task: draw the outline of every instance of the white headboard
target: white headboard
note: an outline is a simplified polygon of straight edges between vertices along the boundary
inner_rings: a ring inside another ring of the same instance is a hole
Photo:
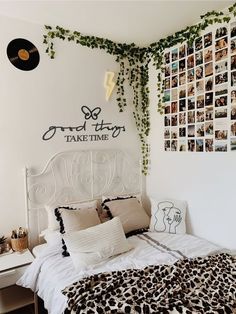
[[[39,235],[42,230],[47,228],[47,221],[46,212],[43,207],[47,204],[54,204],[58,205],[73,202],[83,201],[95,199],[101,199],[102,195],[114,195],[137,194],[142,192],[141,180],[140,162],[138,158],[136,159],[124,152],[117,150],[85,150],[81,151],[67,151],[59,153],[50,158],[42,172],[34,175],[31,168],[25,168],[26,209],[27,221],[27,227],[29,231],[30,245],[32,247],[40,242]]]

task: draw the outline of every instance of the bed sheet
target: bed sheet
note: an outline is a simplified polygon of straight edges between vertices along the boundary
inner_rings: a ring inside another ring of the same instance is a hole
[[[165,264],[172,264],[179,259],[186,257],[190,258],[200,256],[204,256],[224,251],[218,246],[203,239],[186,234],[182,235],[176,235],[161,233],[148,232],[143,234],[130,237],[128,240],[135,248],[130,251],[109,259],[85,271],[75,271],[70,257],[62,257],[60,247],[47,246],[37,257],[17,283],[22,286],[29,288],[37,292],[39,296],[44,300],[45,307],[50,314],[59,314],[63,313],[67,302],[66,298],[61,292],[65,287],[87,276],[101,272],[119,270],[133,268],[142,268],[148,265]]]

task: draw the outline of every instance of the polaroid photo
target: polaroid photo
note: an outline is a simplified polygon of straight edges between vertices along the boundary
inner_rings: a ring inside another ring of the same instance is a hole
[[[231,57],[231,71],[234,70],[236,70],[236,55],[232,56]]]
[[[195,125],[188,125],[188,137],[195,137]]]
[[[196,152],[203,152],[204,150],[204,140],[202,139],[196,139]]]
[[[177,151],[178,144],[177,140],[172,140],[171,143],[171,151]]]
[[[232,136],[236,136],[236,121],[232,121],[231,123],[230,134]]]
[[[165,64],[171,63],[170,62],[170,52],[168,52],[164,54],[164,60]]]
[[[181,152],[186,151],[186,140],[184,139],[180,139],[179,142],[179,152]]]
[[[235,54],[236,52],[236,39],[231,39],[231,54]]]
[[[216,85],[221,84],[228,82],[228,72],[223,72],[225,73],[221,73],[215,76],[215,83]]]
[[[194,55],[190,55],[189,57],[188,55],[187,62],[187,68],[190,69],[194,67],[194,59],[195,61]]]
[[[195,111],[188,111],[188,123],[190,124],[195,123]]]
[[[206,48],[212,45],[212,32],[210,32],[204,35],[204,48]]]
[[[210,77],[206,79],[205,82],[205,91],[209,91],[213,90],[213,77]]]
[[[171,53],[172,57],[172,62],[178,60],[178,48],[174,48],[176,49],[173,49]]]
[[[236,35],[236,22],[234,22],[230,24],[230,32],[231,38],[235,37]]]
[[[185,125],[186,123],[186,112],[183,112],[179,113],[179,125]]]
[[[170,75],[170,65],[166,65],[165,68],[165,77],[171,76]]]
[[[214,146],[213,148],[214,142],[213,144],[213,139],[205,139],[205,152],[213,152],[214,150]]]
[[[164,133],[164,139],[170,139],[170,128],[165,128]]]
[[[236,106],[236,89],[233,89],[231,92],[231,104],[232,106]]]
[[[236,105],[231,105],[231,110],[230,114],[231,116],[231,120],[236,120]]]
[[[196,66],[197,66],[203,63],[203,53],[204,52],[200,51],[196,53],[195,56],[195,60]]]
[[[196,39],[195,42],[195,50],[198,51],[202,49],[203,47],[203,42],[202,37],[200,37]]]
[[[215,52],[215,60],[216,62],[221,61],[227,58],[228,56],[228,49],[226,48],[222,50],[220,50]]]
[[[189,84],[187,86],[187,91],[188,97],[194,96],[195,94],[195,88],[193,83]]]
[[[202,79],[203,77],[203,66],[200,66],[196,67],[195,73],[196,75],[196,80]]]
[[[186,86],[184,85],[185,86],[181,86],[179,89],[179,98],[181,99],[186,97]]]
[[[227,140],[228,131],[226,130],[215,130],[215,139],[218,140]]]
[[[213,119],[214,114],[213,113],[213,107],[209,107],[205,108],[205,121],[212,121]]]
[[[177,139],[178,137],[178,128],[176,127],[172,128],[171,129],[171,139]]]
[[[231,86],[236,86],[236,71],[232,71],[234,72],[231,72]]]
[[[172,115],[171,118],[171,126],[177,126],[178,124],[178,115],[174,114],[176,115]]]
[[[165,103],[165,107],[164,112],[166,114],[170,114],[170,103]]]
[[[194,110],[195,108],[195,98],[193,97],[189,98],[188,99],[188,110]]]
[[[204,137],[205,135],[205,130],[204,123],[199,123],[201,124],[197,124],[196,127],[196,136],[199,137]]]
[[[172,75],[173,75],[178,73],[178,62],[175,62],[171,64]]]
[[[179,59],[181,59],[185,57],[186,55],[186,45],[181,45],[183,46],[179,47]]]
[[[215,86],[215,95],[218,96],[222,95],[223,94],[227,94],[228,92],[228,84],[221,84],[223,85],[219,85]]]
[[[207,77],[213,75],[213,62],[212,62],[205,64],[205,77]]]
[[[204,122],[205,118],[205,110],[203,109],[199,109],[201,110],[197,110],[196,113],[196,122]]]
[[[170,90],[165,90],[164,93],[164,102],[169,102],[170,100]]]
[[[227,141],[216,141],[215,144],[215,152],[227,152]]]
[[[187,55],[189,55],[193,54],[194,50],[194,48],[192,44],[188,44],[187,47]]]
[[[205,135],[208,136],[212,136],[213,134],[214,129],[213,122],[206,122],[205,125]]]
[[[204,95],[200,95],[198,96],[197,97],[197,109],[204,108]]]
[[[211,61],[212,61],[213,55],[212,49],[205,49],[204,52],[204,62],[207,63]]]
[[[194,81],[194,69],[191,69],[187,71],[187,79],[188,83]]]
[[[228,62],[226,61],[222,61],[215,64],[215,73],[217,74],[228,70]]]
[[[220,107],[227,106],[227,95],[220,95],[222,96],[217,96],[215,99],[215,107]]]
[[[180,74],[179,75],[179,85],[183,85],[186,84],[186,73],[185,72]]]
[[[164,150],[166,151],[170,151],[170,140],[166,140],[165,142],[164,140]]]
[[[171,101],[171,111],[172,115],[173,113],[177,113],[178,111],[178,105],[177,101],[173,101],[172,103]]]
[[[183,59],[179,61],[179,72],[182,72],[186,70],[186,61],[187,60]]]
[[[180,100],[179,101],[179,112],[186,111],[186,99],[182,99]]]
[[[223,107],[225,108],[216,108],[215,111],[215,117],[216,119],[223,118],[227,118],[227,108]]]
[[[170,126],[170,116],[168,115],[169,116],[165,115],[164,118],[164,126]]]
[[[177,76],[172,76],[171,83],[171,87],[174,88],[178,86],[178,76],[176,75]]]
[[[172,101],[176,101],[178,98],[178,89],[176,88],[172,89],[171,90],[171,99]]]
[[[230,145],[231,151],[235,151],[236,149],[236,138],[231,138],[230,143]]]
[[[195,152],[195,140],[191,139],[192,140],[188,140],[188,151],[193,152]]]
[[[213,104],[213,92],[209,92],[211,93],[206,93],[205,96],[205,106],[212,106]]]
[[[197,95],[202,94],[204,91],[204,81],[202,80],[198,81],[196,83],[196,89]]]
[[[226,37],[228,36],[224,37],[216,41],[215,46],[215,51],[223,49],[227,47],[228,47],[228,37]]]
[[[164,88],[167,89],[165,90],[170,89],[170,78],[166,78],[164,81]]]
[[[217,28],[215,36],[216,39],[226,36],[228,32],[227,27],[220,27],[218,28]]]
[[[186,127],[182,127],[180,128],[179,129],[179,137],[186,137]]]

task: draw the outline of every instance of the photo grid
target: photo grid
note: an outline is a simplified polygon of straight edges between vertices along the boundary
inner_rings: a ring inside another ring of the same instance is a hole
[[[173,48],[165,53],[164,58],[165,63],[164,80],[164,100],[165,104],[164,121],[164,151],[212,152],[227,152],[229,149],[236,150],[236,21],[228,25],[223,25],[211,31],[207,32],[200,37],[196,39],[192,46],[188,46],[184,44],[177,48]]]

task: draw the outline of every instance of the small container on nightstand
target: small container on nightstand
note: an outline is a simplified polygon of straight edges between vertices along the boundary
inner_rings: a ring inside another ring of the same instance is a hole
[[[16,285],[17,280],[21,277],[28,266],[33,262],[34,258],[30,251],[27,249],[21,253],[15,252],[11,254],[0,256],[0,314],[9,312],[20,308],[30,304],[34,304],[35,314],[37,314],[37,298],[35,294],[29,289],[24,288]]]

